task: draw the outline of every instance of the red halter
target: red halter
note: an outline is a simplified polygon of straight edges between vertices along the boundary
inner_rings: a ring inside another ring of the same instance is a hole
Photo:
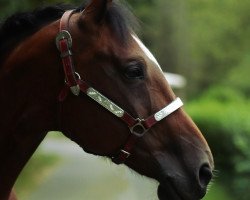
[[[57,47],[61,54],[62,61],[65,75],[65,85],[61,92],[59,96],[59,101],[62,102],[64,101],[70,90],[74,95],[78,96],[81,92],[85,94],[107,110],[127,124],[131,134],[129,136],[125,144],[117,154],[111,157],[113,162],[117,164],[124,163],[126,159],[130,156],[132,150],[138,138],[142,137],[152,126],[180,108],[183,104],[180,98],[176,98],[175,100],[165,107],[159,111],[152,115],[146,119],[134,118],[132,116],[109,99],[93,88],[86,83],[75,70],[72,58],[73,54],[71,50],[72,44],[72,39],[68,29],[69,20],[74,11],[66,11],[62,17],[60,23],[60,31],[56,38],[56,43]]]

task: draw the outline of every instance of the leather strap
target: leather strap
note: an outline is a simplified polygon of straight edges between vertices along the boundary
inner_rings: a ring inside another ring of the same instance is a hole
[[[70,11],[66,11],[62,16],[60,22],[60,28],[59,26],[60,30],[59,29],[60,33],[62,30],[69,30],[69,22],[70,18],[74,12],[74,10],[68,10]]]
[[[72,15],[73,15],[74,11],[70,10],[71,11],[66,11],[63,15],[60,22],[60,26],[59,33],[57,36],[56,41],[57,47],[61,54],[62,62],[65,75],[65,81],[66,83],[69,87],[74,95],[79,95],[80,90],[78,85],[77,82],[78,77],[76,75],[75,69],[72,56],[73,56],[72,49],[71,51],[72,45],[72,41],[71,34],[68,32],[69,28],[69,20]]]
[[[117,164],[121,164],[124,163],[131,154],[132,151],[138,140],[138,137],[136,135],[130,134],[123,147],[118,153],[118,154],[111,157],[112,161]]]

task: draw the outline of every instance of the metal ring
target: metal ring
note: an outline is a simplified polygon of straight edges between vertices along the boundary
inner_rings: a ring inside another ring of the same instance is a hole
[[[134,126],[130,127],[129,126],[130,132],[138,137],[142,137],[148,130],[142,123],[144,120],[142,120],[138,118],[137,121],[138,121]]]
[[[76,77],[77,75],[78,80],[81,80],[81,77],[79,73],[75,72]]]
[[[76,75],[78,80],[81,80],[81,77],[79,73],[75,72],[75,76]],[[66,79],[64,80],[65,84],[67,84],[67,80]]]

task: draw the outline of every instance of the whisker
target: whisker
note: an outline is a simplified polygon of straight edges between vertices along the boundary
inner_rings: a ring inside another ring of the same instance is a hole
[[[213,170],[213,179],[219,177],[220,171],[218,170]]]

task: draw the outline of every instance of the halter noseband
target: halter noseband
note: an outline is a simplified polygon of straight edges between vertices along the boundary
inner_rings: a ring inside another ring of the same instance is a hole
[[[60,51],[65,75],[65,85],[61,92],[59,96],[59,101],[62,102],[64,101],[70,90],[74,95],[78,96],[81,92],[88,96],[115,116],[120,119],[127,124],[131,134],[129,136],[125,144],[116,155],[111,156],[112,161],[118,164],[124,163],[126,159],[130,156],[132,150],[138,138],[142,137],[150,128],[163,119],[184,105],[180,98],[177,98],[165,107],[159,111],[149,117],[145,119],[135,118],[102,94],[98,91],[89,85],[88,85],[86,81],[82,80],[79,74],[75,70],[72,58],[73,54],[71,50],[72,44],[72,40],[71,35],[68,30],[69,20],[74,11],[66,11],[63,15],[60,22],[60,30],[56,38],[56,44],[59,51]]]

